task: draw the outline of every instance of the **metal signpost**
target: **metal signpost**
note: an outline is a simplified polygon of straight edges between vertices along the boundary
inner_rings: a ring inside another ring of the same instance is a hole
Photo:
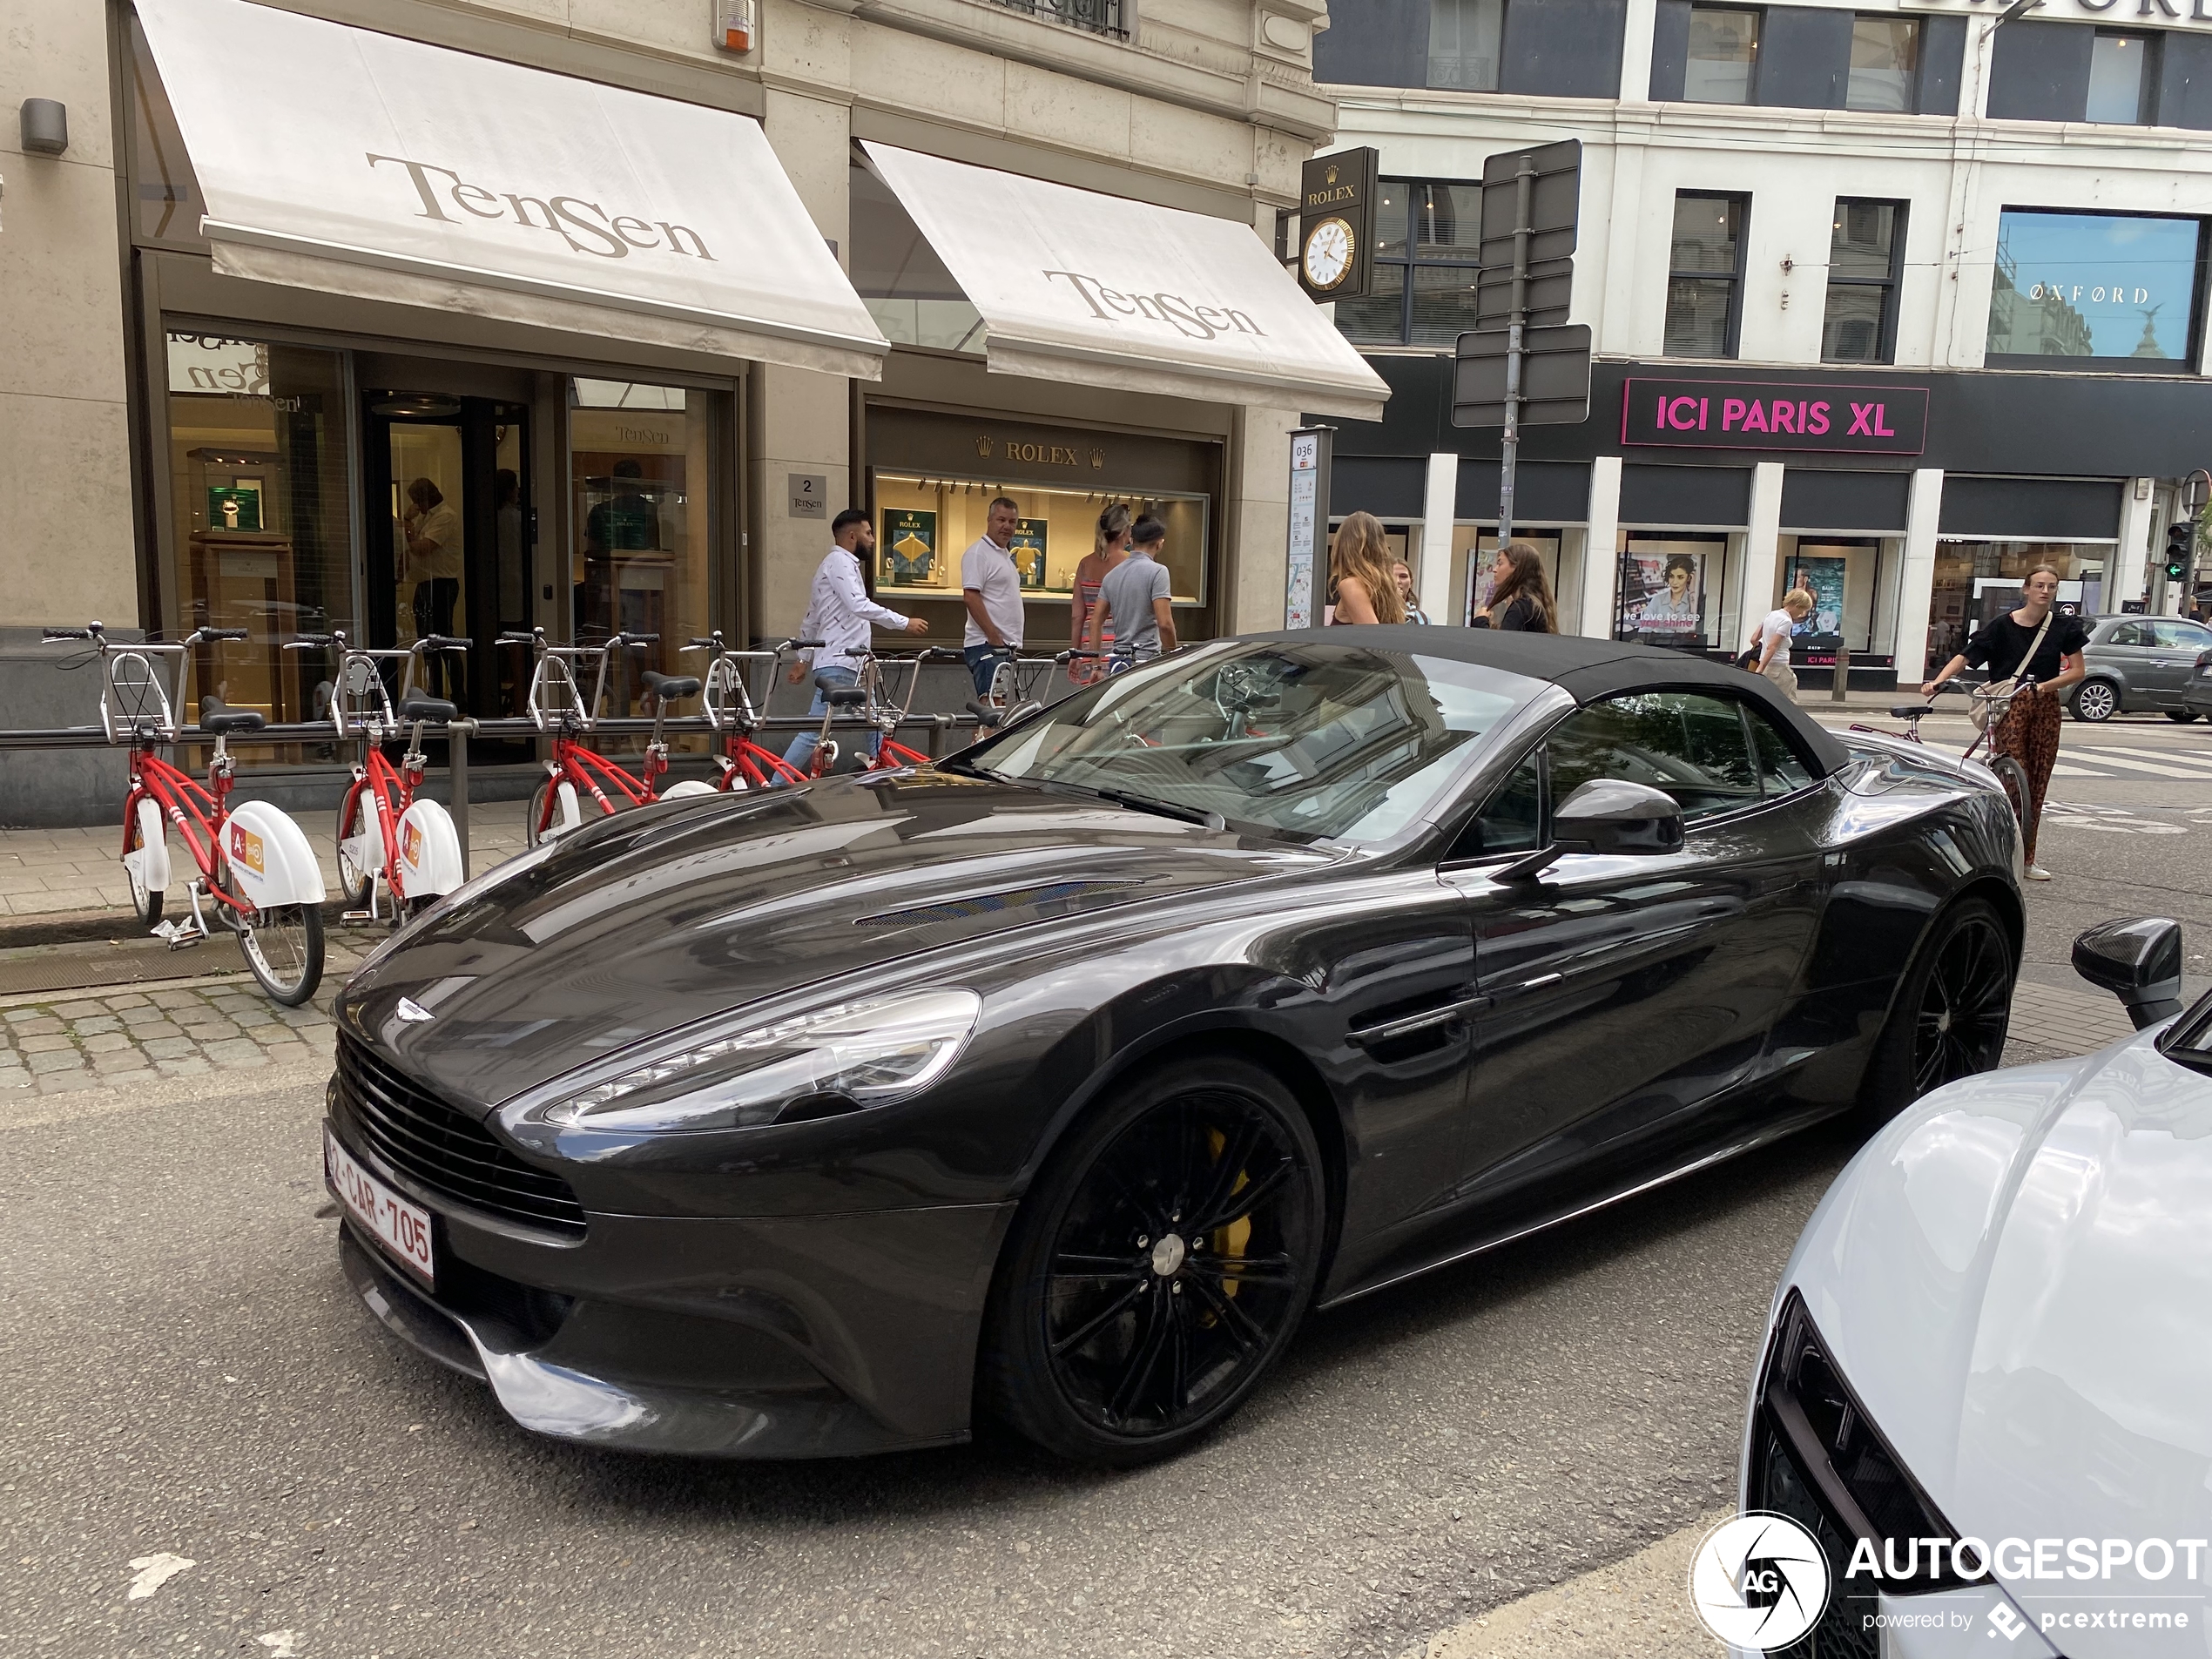
[[[1459,336],[1453,421],[1459,427],[1502,427],[1498,543],[1501,548],[1513,537],[1518,446],[1522,424],[1578,423],[1588,416],[1591,337],[1588,326],[1568,326],[1579,202],[1580,141],[1571,139],[1491,157],[1485,162],[1481,195],[1480,268],[1476,283],[1476,329]],[[1480,561],[1470,560],[1462,616],[1472,614]]]
[[[1291,432],[1285,629],[1292,630],[1321,625],[1325,613],[1327,573],[1328,482],[1332,454],[1333,428],[1314,427]]]

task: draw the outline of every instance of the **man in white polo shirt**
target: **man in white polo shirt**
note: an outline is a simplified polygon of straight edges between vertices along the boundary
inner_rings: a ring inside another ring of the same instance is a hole
[[[964,657],[979,695],[988,695],[1001,649],[1019,650],[1024,640],[1024,617],[1020,574],[1008,550],[1021,515],[1018,504],[1002,495],[988,502],[986,533],[963,553],[961,568],[962,595],[968,615],[964,637]]]

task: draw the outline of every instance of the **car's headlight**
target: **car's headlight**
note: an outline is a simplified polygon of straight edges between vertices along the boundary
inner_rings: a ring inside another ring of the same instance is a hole
[[[556,1103],[543,1112],[544,1121],[558,1125],[624,1130],[740,1129],[884,1103],[926,1088],[951,1067],[974,1027],[981,999],[970,990],[937,989],[888,999],[848,1003],[704,1042],[656,1058]]]

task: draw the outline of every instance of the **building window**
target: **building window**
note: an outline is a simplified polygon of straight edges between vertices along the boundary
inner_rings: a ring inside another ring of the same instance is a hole
[[[1897,112],[1911,111],[1920,46],[1921,24],[1917,19],[1863,15],[1854,19],[1845,105],[1851,110]]]
[[[1744,105],[1751,101],[1753,75],[1757,56],[1760,14],[1757,11],[1693,5],[1691,9],[1683,98],[1689,101]]]
[[[1904,248],[1906,208],[1904,203],[1844,199],[1836,203],[1822,341],[1822,361],[1828,362],[1888,362],[1893,360],[1897,294]]]
[[[1665,327],[1664,354],[1670,357],[1732,358],[1737,351],[1743,234],[1749,204],[1746,197],[1683,192],[1676,196]]]
[[[1986,354],[1991,366],[2052,368],[2051,358],[2087,360],[2101,368],[2185,374],[2195,360],[2206,250],[2203,221],[2194,218],[2136,216],[2007,208],[2001,212]]]
[[[1009,9],[1041,17],[1055,19],[1075,27],[1122,39],[1129,37],[1124,0],[997,0]]]
[[[1336,302],[1335,316],[1341,333],[1358,344],[1451,347],[1460,332],[1474,327],[1474,293],[1480,235],[1480,186],[1473,183],[1385,178],[1379,181],[1371,293],[1366,297]]]
[[[2085,119],[2094,124],[2142,125],[2148,114],[2145,88],[2153,44],[2151,36],[2099,31],[2094,39]]]
[[[1497,91],[1506,0],[1431,0],[1426,76],[1428,87],[1474,91]]]

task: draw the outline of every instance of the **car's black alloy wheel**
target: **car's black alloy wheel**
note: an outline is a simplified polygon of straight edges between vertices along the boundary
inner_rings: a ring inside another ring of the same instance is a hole
[[[2017,968],[2009,933],[1989,902],[1970,898],[1951,907],[1939,921],[1905,975],[1869,1069],[1863,1101],[1872,1122],[1885,1121],[1911,1102],[1944,1084],[1995,1068],[2002,1058]]]
[[[1020,1432],[1053,1452],[1088,1461],[1129,1465],[1174,1453],[1231,1413],[1286,1345],[1312,1295],[1325,1223],[1325,1181],[1312,1130],[1290,1093],[1266,1070],[1226,1056],[1178,1061],[1130,1080],[1061,1147],[1023,1207],[995,1291],[982,1382],[987,1402]]]

